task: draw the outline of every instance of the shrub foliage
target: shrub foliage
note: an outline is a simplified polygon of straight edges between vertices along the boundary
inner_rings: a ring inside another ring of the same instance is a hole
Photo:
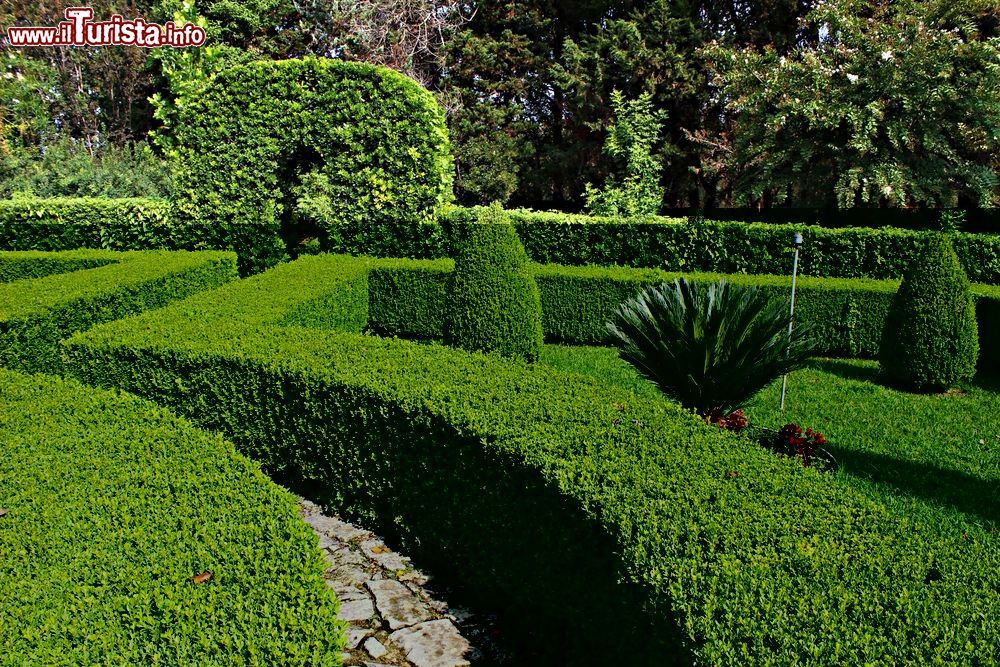
[[[811,336],[808,325],[795,328],[789,338],[788,330],[790,318],[787,301],[772,298],[756,287],[729,284],[726,280],[705,284],[681,278],[649,288],[622,304],[607,327],[624,360],[636,368],[640,375],[657,385],[663,393],[703,416],[721,417],[739,408],[758,391],[782,374],[801,367],[819,346]]]
[[[181,109],[176,135],[178,145],[175,155],[177,211],[179,222],[208,221],[223,234],[238,234],[242,225],[262,223],[294,245],[305,235],[317,233],[327,237],[334,222],[352,227],[409,229],[434,219],[438,207],[450,196],[451,162],[443,112],[431,94],[407,77],[383,67],[308,57],[302,60],[256,62],[222,71],[200,95]],[[258,266],[271,266],[284,256],[283,243],[256,249]],[[296,199],[308,199],[310,205],[296,206]]]
[[[472,351],[497,352],[504,356],[523,359],[530,362],[538,359],[543,339],[540,294],[528,265],[528,259],[523,247],[507,217],[499,208],[489,208],[470,232],[470,238],[456,260],[445,335],[445,343]]]
[[[537,364],[529,366],[440,346],[277,324],[309,302],[332,303],[343,292],[361,315],[355,285],[371,259],[311,256],[136,318],[97,327],[66,342],[71,371],[94,384],[119,386],[155,399],[228,434],[245,450],[291,478],[324,489],[332,505],[400,532],[416,556],[460,579],[486,601],[567,642],[554,642],[553,664],[610,664],[626,653],[637,664],[773,665],[778,664],[992,664],[1000,634],[997,591],[1000,580],[998,537],[971,519],[956,533],[946,507],[902,516],[898,505],[704,425],[678,406]]]
[[[975,307],[971,294],[969,280],[960,265],[948,237],[939,233],[929,237],[924,253],[903,280],[886,319],[879,358],[883,370],[890,380],[900,385],[920,390],[938,390],[947,388],[974,375],[979,353],[978,330]]]

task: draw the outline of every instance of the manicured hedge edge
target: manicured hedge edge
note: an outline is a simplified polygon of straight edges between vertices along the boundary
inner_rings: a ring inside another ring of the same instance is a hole
[[[281,252],[274,259],[275,248],[283,245],[276,229],[255,221],[221,227],[205,221],[189,220],[177,222],[171,201],[146,198],[117,199],[99,198],[50,198],[37,199],[0,200],[0,249],[55,251],[83,248],[113,250],[229,250],[238,253],[240,271],[245,274],[281,259]]]
[[[1000,633],[996,588],[1000,583],[999,538],[971,522],[963,535],[942,532],[936,523],[902,515],[851,487],[707,426],[666,401],[645,399],[584,377],[433,345],[318,329],[274,326],[285,313],[342,288],[335,276],[365,260],[323,257],[299,262],[131,320],[101,326],[66,342],[70,370],[89,383],[125,388],[180,410],[204,426],[223,430],[246,452],[285,475],[324,489],[332,506],[398,528],[425,562],[454,574],[481,595],[538,628],[567,632],[545,636],[566,664],[710,664],[714,665],[967,664],[991,661]]]
[[[0,284],[22,280],[40,278],[59,273],[65,273],[107,265],[116,261],[110,257],[104,258],[96,256],[90,251],[65,252],[57,254],[42,251],[6,252],[0,251]]]
[[[548,341],[578,344],[608,344],[605,325],[618,305],[648,287],[684,275],[697,280],[715,281],[724,276],[717,274],[683,274],[644,269],[533,265],[533,272],[542,296],[544,334]],[[825,355],[875,358],[878,353],[884,321],[899,283],[894,281],[802,277],[796,283],[796,322],[813,324]],[[381,333],[420,338],[438,338],[442,337],[452,260],[380,260],[373,265],[369,279],[369,314],[372,328]],[[974,289],[979,305],[982,360],[987,363],[1000,363],[995,341],[999,340],[1000,288],[975,284]],[[757,285],[777,298],[789,300],[791,277],[728,275],[726,279],[739,284]]]
[[[853,228],[831,229],[808,225],[799,226],[752,223],[707,221],[692,223],[683,219],[651,216],[640,218],[605,218],[571,214],[515,210],[508,212],[532,261],[568,265],[614,265],[674,271],[790,275],[792,266],[791,233],[798,230],[805,236],[799,266],[800,274],[818,277],[900,279],[917,256],[926,233],[892,228]],[[440,239],[432,243],[418,243],[401,232],[394,241],[368,234],[332,249],[338,252],[431,259],[454,256],[467,235],[467,229],[480,216],[480,209],[451,207],[439,214],[437,228],[429,228],[424,238]],[[971,282],[1000,285],[1000,235],[955,233],[953,237],[954,246]]]
[[[103,251],[71,251],[66,253],[36,253],[0,252],[0,265],[5,261],[20,264],[38,262],[44,268],[60,261],[75,263],[98,263],[96,267],[34,279],[0,284],[0,365],[23,371],[58,373],[61,367],[59,341],[75,332],[178,300],[200,291],[211,289],[236,278],[236,257],[229,252],[141,251],[122,253]]]
[[[192,428],[189,423],[148,402],[126,394],[95,389],[54,377],[28,376],[0,369],[0,505],[8,512],[0,520],[0,619],[0,665],[339,665],[343,639],[342,624],[336,620],[338,603],[322,577],[324,566],[315,535],[297,515],[297,502],[219,436]],[[213,574],[207,582],[196,585],[191,578],[207,570]]]

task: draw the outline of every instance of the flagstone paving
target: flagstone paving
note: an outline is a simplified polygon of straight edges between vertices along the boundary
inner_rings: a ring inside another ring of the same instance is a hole
[[[340,599],[340,618],[349,622],[343,659],[345,666],[374,667],[463,667],[480,663],[483,654],[462,635],[458,626],[475,616],[465,609],[452,609],[444,602],[435,599],[425,586],[431,578],[411,565],[409,558],[389,549],[380,538],[368,531],[323,513],[321,506],[300,498],[300,515],[317,533],[328,564],[324,579]]]

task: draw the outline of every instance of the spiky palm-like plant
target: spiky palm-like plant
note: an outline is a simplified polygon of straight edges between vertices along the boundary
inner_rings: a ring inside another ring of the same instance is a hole
[[[619,306],[607,327],[624,360],[634,366],[641,375],[658,386],[663,393],[703,416],[720,416],[736,409],[777,377],[802,366],[817,349],[808,327],[798,326],[788,338],[789,310],[787,301],[773,299],[757,288],[731,284],[724,280],[704,286],[683,278],[651,287]]]

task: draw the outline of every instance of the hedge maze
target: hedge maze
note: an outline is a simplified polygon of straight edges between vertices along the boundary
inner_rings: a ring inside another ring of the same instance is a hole
[[[894,505],[759,448],[735,435],[711,429],[668,402],[645,399],[584,377],[443,346],[368,335],[365,330],[389,324],[387,275],[435,295],[447,266],[349,257],[308,257],[133,318],[96,327],[63,343],[67,370],[89,384],[121,388],[175,409],[203,427],[219,430],[274,474],[311,491],[333,508],[398,533],[424,561],[466,583],[485,601],[513,610],[527,624],[572,638],[575,654],[557,659],[589,663],[622,658],[638,664],[925,664],[934,662],[990,664],[1000,635],[995,622],[1000,558],[996,535],[973,527],[964,535],[943,534],[932,515],[909,516]],[[402,307],[429,328],[437,327],[432,311],[415,301]],[[545,272],[536,267],[546,309]],[[429,268],[434,281],[416,277]]]
[[[72,664],[337,665],[343,640],[336,599],[321,577],[324,567],[311,530],[298,518],[296,500],[273,483],[219,435],[200,431],[156,405],[123,393],[97,390],[70,380],[0,369],[0,614],[7,630],[0,639],[0,664]],[[227,252],[117,252],[84,250],[65,252],[0,252],[0,363],[12,370],[63,372],[60,340],[99,323],[140,313],[235,280],[236,256]],[[210,571],[209,581],[197,585],[191,577]]]

